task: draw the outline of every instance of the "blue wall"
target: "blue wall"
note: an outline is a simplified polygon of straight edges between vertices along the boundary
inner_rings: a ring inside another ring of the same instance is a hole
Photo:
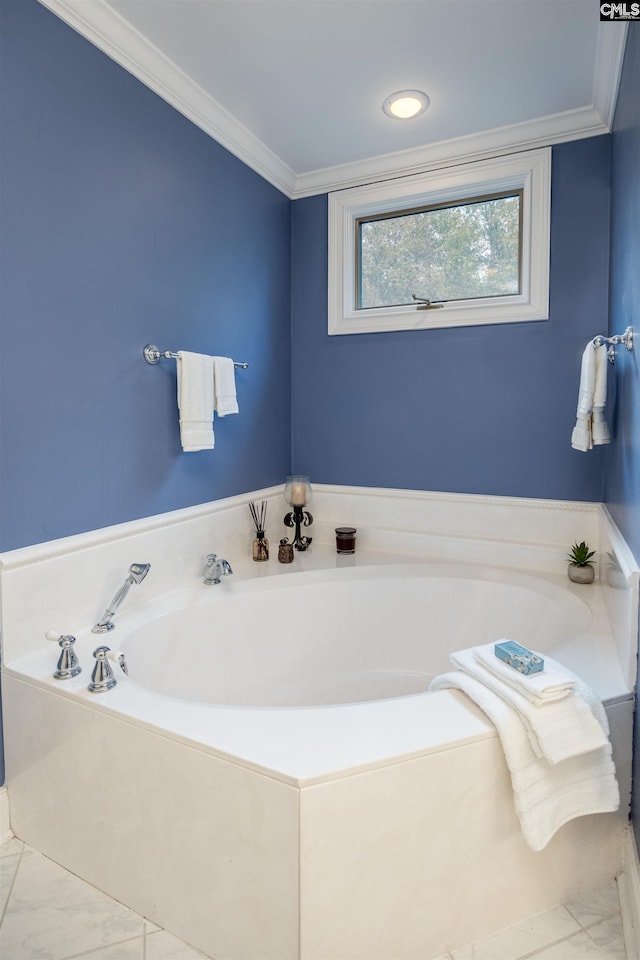
[[[34,0],[0,0],[1,119],[0,168],[0,550],[6,550],[203,502],[280,482],[290,471],[290,201]],[[216,449],[183,455],[179,444],[175,361],[163,361],[153,368],[144,362],[141,348],[151,340],[164,349],[183,349],[228,355],[251,363],[236,376],[240,414],[216,422]]]
[[[629,324],[633,326],[636,339],[634,351],[630,353],[617,347],[616,374],[612,394],[614,416],[612,421],[613,437],[607,456],[605,480],[605,497],[608,508],[640,563],[640,224],[640,29],[632,24],[629,29],[612,138],[612,192],[610,302],[610,334],[622,333]],[[634,784],[640,783],[640,722],[636,711],[634,770]],[[632,803],[632,817],[636,833],[636,840],[640,842],[640,791],[635,789]]]
[[[614,414],[614,436],[607,456],[605,496],[608,508],[640,562],[640,229],[640,30],[630,25],[612,137],[612,200],[610,298],[610,334],[622,333],[628,325],[633,325],[636,341],[633,353],[617,347],[616,374],[612,399]]]
[[[0,549],[5,550],[223,497],[282,481],[290,466],[290,201],[34,0],[1,0],[2,111],[0,281]],[[216,450],[183,455],[179,442],[174,360],[148,367],[141,350],[151,340],[164,349],[184,349],[232,356],[251,364],[236,376],[241,414],[216,421]]]
[[[570,449],[570,435],[574,424],[581,355],[587,340],[607,328],[610,138],[606,136],[561,145],[553,149],[550,320],[546,322],[328,337],[327,330],[327,201],[324,195],[294,202],[292,290],[293,342],[292,421],[293,469],[322,482],[530,497],[601,501],[604,453],[600,448],[586,454]]]

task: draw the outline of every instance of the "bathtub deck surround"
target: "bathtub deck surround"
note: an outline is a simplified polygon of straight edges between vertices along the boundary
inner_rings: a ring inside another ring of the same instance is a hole
[[[13,835],[10,825],[10,820],[8,794],[6,786],[0,787],[0,844],[8,841]]]
[[[540,854],[527,849],[515,815],[507,767],[493,726],[462,694],[451,691],[318,707],[214,705],[184,699],[184,691],[162,692],[135,682],[134,641],[150,631],[156,644],[188,637],[187,618],[202,617],[214,638],[232,628],[236,612],[258,602],[285,622],[294,604],[312,605],[314,626],[331,590],[344,598],[342,612],[350,617],[389,591],[404,612],[405,624],[390,623],[383,637],[412,638],[436,656],[435,638],[462,611],[461,588],[493,592],[496,611],[514,609],[537,595],[550,616],[544,628],[606,701],[621,789],[628,804],[634,649],[637,626],[638,571],[603,507],[314,486],[319,521],[312,550],[296,554],[294,564],[252,563],[249,499],[281,500],[281,487],[2,556],[4,695],[9,793],[13,828],[27,843],[207,954],[237,960],[303,960],[439,956],[569,899],[619,873],[626,812],[581,818],[565,825]],[[118,643],[130,644],[132,675],[98,698],[86,692],[87,672],[64,683],[52,679],[56,652],[43,634],[53,627],[77,633],[81,659],[105,589],[139,555],[154,565],[143,591],[132,591],[117,621]],[[565,544],[584,536],[607,558],[592,586],[575,586],[566,581]],[[213,589],[201,583],[203,557],[213,548],[228,557],[236,573]],[[337,556],[334,530],[348,516],[358,528],[358,554]],[[227,653],[237,653],[240,671],[253,665],[241,633],[230,636]],[[267,671],[266,689],[276,689],[268,658],[277,640],[272,633],[257,669]],[[436,619],[437,628],[424,644],[424,603]],[[75,823],[71,836],[60,824],[61,804]],[[491,864],[491,891],[476,882]],[[383,658],[389,643],[371,641],[372,652]],[[479,617],[471,609],[467,629],[474,633]],[[516,918],[511,890],[519,889]],[[355,634],[341,648],[357,647]],[[298,654],[307,634],[297,638]]]

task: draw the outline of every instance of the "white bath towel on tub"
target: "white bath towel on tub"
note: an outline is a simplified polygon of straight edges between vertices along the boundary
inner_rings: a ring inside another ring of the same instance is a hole
[[[593,709],[586,701],[576,687],[566,698],[538,706],[534,705],[521,693],[484,666],[484,660],[479,663],[478,654],[492,649],[493,645],[489,644],[481,648],[471,648],[451,654],[453,664],[483,683],[517,712],[524,726],[532,748],[537,757],[542,757],[552,764],[604,747],[608,742],[608,726],[606,714],[596,697],[589,691],[588,699],[593,703]],[[545,671],[548,665],[552,670],[556,665],[545,656]],[[579,682],[576,677],[573,683],[588,692],[586,685]],[[505,669],[517,674],[513,668],[505,665]],[[494,656],[497,663],[502,663]]]
[[[584,815],[616,811],[619,806],[619,791],[609,743],[599,749],[553,764],[537,757],[532,749],[523,723],[517,712],[503,699],[474,677],[463,671],[453,671],[434,678],[430,690],[459,689],[466,693],[492,721],[498,732],[511,776],[515,806],[525,840],[533,851],[542,850],[561,827],[571,820]]]
[[[530,675],[523,675],[495,655],[495,644],[489,643],[472,648],[475,658],[487,669],[538,706],[567,697],[576,687],[578,678],[565,668],[557,664],[545,655],[541,655],[545,661],[544,670]],[[508,638],[504,638],[495,643],[508,642]]]

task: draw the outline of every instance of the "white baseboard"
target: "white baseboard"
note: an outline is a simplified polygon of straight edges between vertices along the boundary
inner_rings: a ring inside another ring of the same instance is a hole
[[[0,843],[10,839],[13,835],[10,825],[8,791],[5,785],[0,788]]]
[[[640,866],[633,828],[630,824],[625,833],[623,853],[623,872],[617,879],[624,939],[627,957],[640,957]]]

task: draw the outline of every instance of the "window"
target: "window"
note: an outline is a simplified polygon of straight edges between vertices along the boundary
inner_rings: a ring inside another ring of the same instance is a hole
[[[549,212],[550,204],[550,149],[546,149],[347,190],[329,196],[329,334],[336,334],[548,319]],[[416,303],[416,297],[431,304]]]
[[[430,206],[416,211],[403,211],[370,218],[361,218],[356,221],[357,293],[357,309],[367,309],[385,306],[412,305],[412,291],[424,292],[432,302],[446,302],[520,294],[521,288],[520,266],[521,210],[522,190],[511,194]]]

